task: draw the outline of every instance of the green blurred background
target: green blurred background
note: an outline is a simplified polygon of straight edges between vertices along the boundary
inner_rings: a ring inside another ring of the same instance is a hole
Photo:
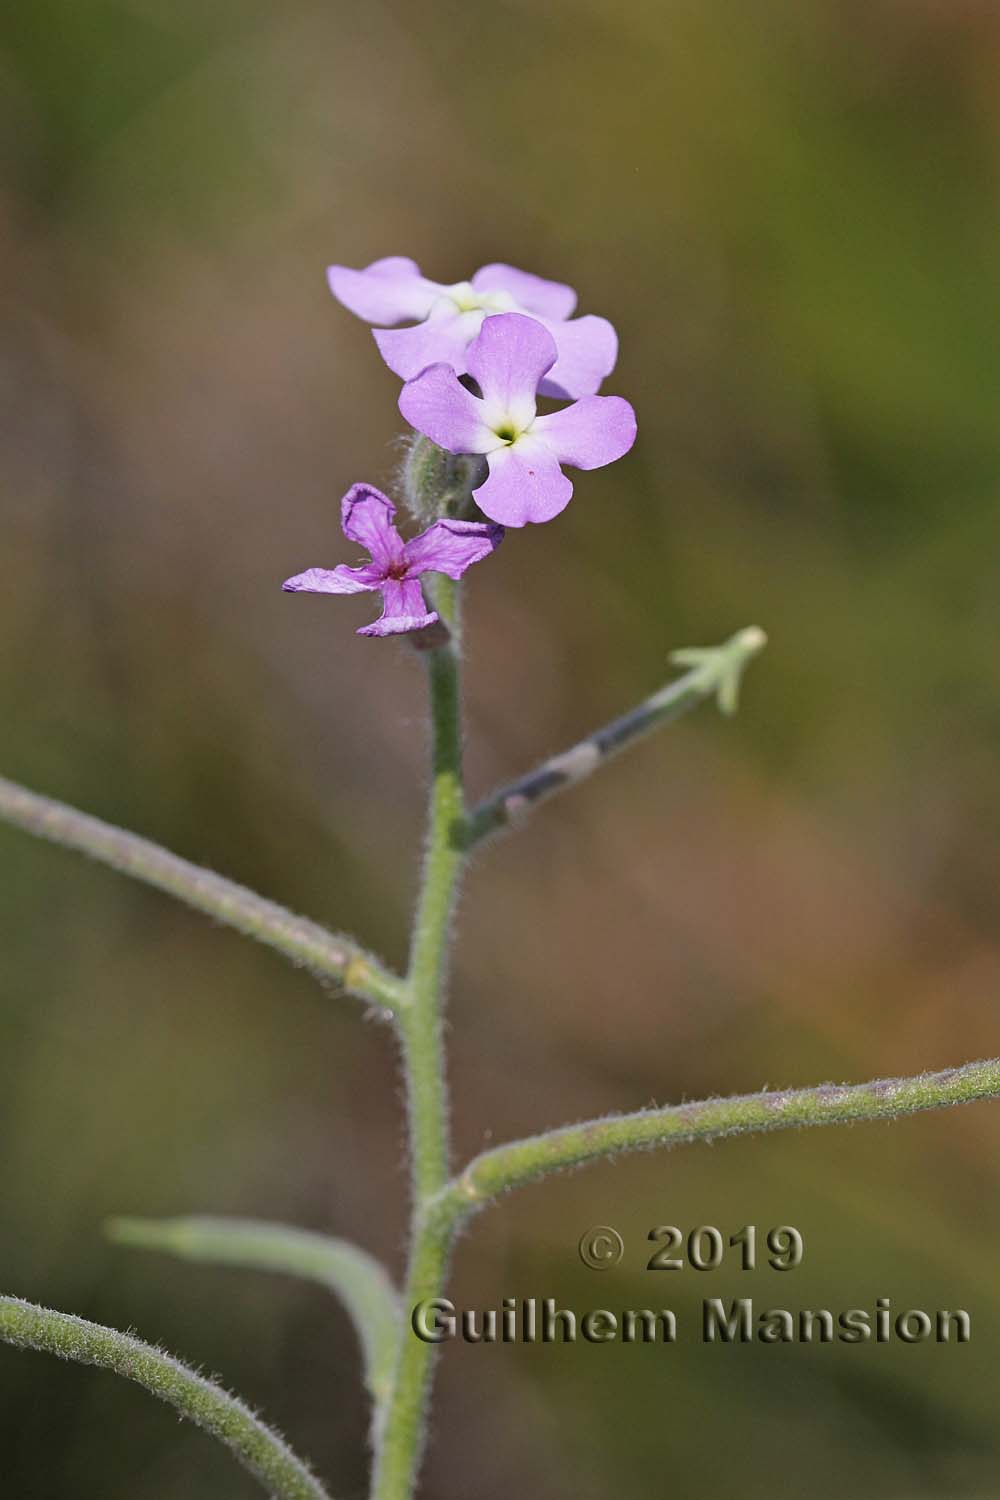
[[[634,400],[641,438],[627,461],[587,477],[558,523],[515,535],[469,587],[468,769],[474,792],[523,769],[659,685],[671,646],[711,642],[753,621],[772,636],[732,725],[706,709],[647,744],[478,861],[462,909],[450,1035],[458,1152],[584,1115],[699,1095],[933,1068],[996,1052],[1000,975],[1000,423],[1000,8],[988,0],[601,0],[494,3],[16,0],[3,21],[3,390],[0,765],[5,773],[163,841],[402,958],[421,835],[425,769],[421,670],[406,646],[356,638],[370,602],[287,598],[277,586],[292,571],[345,559],[337,502],[350,481],[390,482],[398,456],[397,381],[324,285],[324,265],[407,253],[441,281],[501,259],[571,283],[621,331],[621,363],[606,388]],[[967,1496],[997,1493],[1000,1108],[983,1106],[895,1125],[750,1140],[639,1158],[527,1189],[475,1220],[457,1255],[453,1296],[467,1307],[548,1294],[578,1308],[672,1304],[689,1323],[703,1295],[753,1295],[761,1305],[967,1307],[975,1333],[969,1347],[446,1348],[423,1492],[440,1500],[676,1495]],[[2,1288],[138,1332],[225,1376],[316,1461],[339,1500],[364,1495],[366,1418],[351,1327],[317,1289],[110,1249],[100,1235],[105,1216],[228,1210],[352,1235],[400,1268],[406,1193],[398,1075],[390,1035],[268,954],[81,860],[0,828]],[[212,1443],[112,1377],[0,1349],[2,1493],[31,1500],[248,1500],[256,1489]],[[807,1260],[790,1276],[643,1272],[650,1226],[797,1224]],[[627,1242],[624,1267],[603,1277],[578,1263],[576,1240],[590,1223],[614,1224]]]

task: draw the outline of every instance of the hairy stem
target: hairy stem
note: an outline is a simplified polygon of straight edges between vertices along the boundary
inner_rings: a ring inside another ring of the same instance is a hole
[[[343,1302],[356,1328],[364,1356],[365,1382],[377,1406],[387,1398],[401,1317],[398,1294],[382,1264],[362,1248],[342,1239],[281,1224],[245,1219],[203,1216],[193,1216],[162,1220],[115,1218],[105,1226],[110,1239],[126,1247],[158,1251],[196,1262],[277,1272],[322,1284]]]
[[[335,981],[351,993],[394,1013],[404,1001],[401,982],[354,942],[288,910],[234,882],[182,858],[145,839],[0,777],[0,819],[39,837],[83,853],[105,865],[167,893],[232,928],[267,945],[324,979]]]
[[[173,1406],[181,1414],[224,1443],[274,1500],[329,1500],[325,1489],[277,1433],[266,1426],[238,1399],[172,1357],[138,1339],[73,1316],[44,1308],[4,1295],[0,1299],[0,1339],[21,1348],[48,1352],[80,1363],[98,1366],[130,1379]]]
[[[725,713],[735,709],[741,674],[748,662],[767,642],[759,627],[747,627],[718,647],[675,652],[672,658],[680,664],[696,663],[688,672],[565,751],[553,756],[524,776],[494,791],[470,813],[465,826],[468,847],[508,827],[519,827],[538,805],[590,776],[613,757],[656,729],[674,720],[714,695]]]
[[[429,832],[423,879],[415,919],[408,977],[409,1003],[400,1015],[409,1113],[413,1185],[410,1259],[392,1390],[376,1445],[372,1500],[409,1500],[421,1454],[434,1349],[414,1337],[404,1314],[415,1302],[441,1294],[452,1243],[451,1227],[425,1215],[425,1207],[442,1191],[448,1174],[449,1142],[445,1064],[442,1040],[442,1013],[451,920],[462,863],[464,806],[462,780],[457,589],[449,579],[437,579],[432,602],[451,633],[447,644],[428,653],[433,742]]]
[[[417,1338],[410,1325],[410,1310],[418,1304],[442,1296],[458,1221],[454,1216],[415,1214],[403,1304],[396,1364],[389,1400],[379,1412],[374,1436],[376,1457],[371,1490],[372,1500],[411,1500],[424,1445],[431,1382],[438,1351],[434,1346]]]
[[[923,1111],[1000,1097],[1000,1059],[989,1059],[934,1073],[876,1080],[856,1085],[824,1085],[700,1101],[591,1120],[497,1147],[479,1155],[440,1193],[431,1208],[437,1218],[450,1224],[505,1192],[552,1173],[624,1152],[737,1135],[806,1127],[887,1120]]]
[[[461,758],[459,647],[456,585],[443,577],[432,600],[451,635],[446,645],[427,653],[432,723],[432,780],[426,854],[412,937],[407,985],[409,999],[402,1030],[410,1111],[414,1201],[418,1203],[437,1191],[446,1179],[448,1167],[446,1082],[442,1038],[442,1008],[451,920],[462,861],[462,827],[464,815]]]

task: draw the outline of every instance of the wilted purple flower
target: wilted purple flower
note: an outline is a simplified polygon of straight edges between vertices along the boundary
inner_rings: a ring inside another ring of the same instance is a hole
[[[587,396],[555,413],[536,415],[536,396],[544,376],[556,360],[556,346],[550,334],[534,319],[512,313],[487,318],[467,354],[467,370],[481,388],[481,397],[470,393],[447,364],[435,363],[403,387],[399,408],[411,425],[452,454],[485,454],[490,477],[473,493],[481,510],[494,520],[513,527],[551,519],[565,507],[573,492],[572,482],[563,474],[560,464],[591,470],[623,457],[635,441],[636,423],[632,406],[620,397]]]
[[[504,538],[501,526],[442,518],[411,540],[404,542],[393,523],[395,506],[384,494],[366,483],[354,484],[342,500],[342,528],[346,537],[369,550],[371,562],[355,569],[342,564],[333,569],[311,568],[283,583],[284,591],[342,594],[379,590],[383,598],[383,616],[356,633],[369,636],[396,634],[423,629],[439,620],[436,612],[427,608],[419,579],[424,572],[440,572],[458,580],[469,566],[491,554]]]
[[[608,320],[592,315],[571,319],[577,296],[571,287],[543,279],[501,263],[480,267],[470,280],[446,286],[424,278],[414,260],[388,256],[359,271],[336,265],[328,268],[328,282],[335,297],[357,316],[375,325],[374,336],[387,365],[404,380],[412,379],[431,364],[443,362],[460,375],[467,371],[466,352],[488,316],[512,311],[531,315],[554,337],[557,353],[546,370],[540,393],[564,398],[595,394],[617,359],[617,335]],[[394,325],[412,321],[416,326],[398,329]]]

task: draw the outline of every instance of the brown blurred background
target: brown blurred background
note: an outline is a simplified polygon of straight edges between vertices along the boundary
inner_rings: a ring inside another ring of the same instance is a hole
[[[518,772],[659,685],[671,646],[711,642],[752,621],[772,636],[734,724],[706,709],[638,750],[477,861],[464,901],[449,1032],[458,1151],[597,1112],[722,1092],[934,1068],[997,1052],[1000,991],[1000,423],[1000,8],[986,0],[680,0],[346,4],[346,0],[16,0],[3,21],[3,395],[0,764],[4,773],[137,829],[402,958],[417,866],[425,785],[422,674],[408,647],[356,638],[371,602],[287,598],[279,581],[302,567],[345,560],[337,501],[352,480],[392,480],[398,388],[364,328],[327,295],[323,267],[406,253],[443,281],[496,258],[571,282],[622,334],[613,390],[635,401],[641,438],[628,460],[580,480],[572,507],[554,524],[515,535],[469,587],[468,770],[473,792]],[[900,1124],[736,1142],[643,1157],[535,1187],[480,1216],[459,1249],[453,1295],[467,1306],[548,1294],[579,1308],[672,1304],[689,1324],[703,1295],[753,1295],[760,1305],[967,1307],[975,1335],[968,1348],[447,1348],[423,1493],[444,1500],[674,1495],[971,1496],[997,1492],[998,1108],[987,1105]],[[406,1201],[399,1088],[391,1037],[273,957],[104,871],[0,828],[2,1288],[141,1333],[222,1374],[315,1459],[339,1500],[365,1493],[365,1412],[350,1325],[319,1290],[114,1250],[101,1240],[106,1215],[224,1211],[274,1217],[355,1237],[400,1268]],[[29,1500],[237,1500],[257,1492],[220,1449],[114,1378],[0,1349],[2,1492]],[[793,1274],[646,1275],[650,1226],[798,1225],[807,1259]],[[628,1245],[624,1268],[603,1277],[580,1266],[574,1246],[589,1223],[615,1224]]]

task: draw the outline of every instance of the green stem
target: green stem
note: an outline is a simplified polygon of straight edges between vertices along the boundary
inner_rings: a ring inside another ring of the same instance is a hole
[[[266,944],[323,979],[336,981],[351,993],[394,1013],[402,1002],[402,983],[351,939],[297,915],[237,883],[179,857],[148,840],[0,777],[0,819],[36,836],[80,852],[116,870],[167,893],[241,933]]]
[[[450,1223],[424,1211],[444,1187],[448,1175],[449,1141],[445,1063],[442,1038],[442,1012],[451,921],[463,859],[464,804],[461,761],[458,600],[455,585],[446,578],[435,579],[433,603],[450,632],[448,643],[428,653],[433,742],[428,844],[413,933],[408,980],[409,1003],[400,1014],[409,1113],[412,1174],[412,1214],[410,1256],[392,1391],[376,1441],[376,1460],[372,1491],[373,1500],[409,1500],[421,1454],[434,1350],[412,1334],[405,1312],[417,1302],[441,1294],[453,1238]]]
[[[414,1219],[396,1362],[389,1401],[377,1414],[374,1433],[375,1461],[371,1492],[372,1500],[411,1500],[423,1449],[431,1382],[438,1350],[431,1344],[416,1337],[409,1321],[413,1306],[442,1296],[459,1216],[452,1214],[414,1215]]]
[[[437,1191],[446,1179],[448,1168],[446,1083],[442,1039],[442,1004],[451,920],[463,857],[462,834],[464,815],[461,758],[459,652],[456,585],[443,577],[432,599],[451,635],[446,645],[427,653],[432,722],[432,781],[426,857],[414,925],[407,982],[409,1002],[401,1019],[411,1121],[414,1200],[419,1203]]]
[[[281,1437],[258,1419],[242,1402],[172,1357],[130,1335],[4,1295],[0,1299],[0,1339],[22,1348],[47,1352],[84,1364],[99,1366],[130,1379],[173,1406],[181,1414],[224,1443],[275,1500],[328,1500],[327,1493],[305,1464],[287,1446]]]
[[[736,1135],[806,1127],[887,1120],[926,1110],[1000,1097],[1000,1059],[989,1059],[931,1074],[875,1080],[857,1085],[827,1085],[705,1100],[587,1121],[492,1149],[478,1156],[440,1193],[429,1211],[449,1225],[505,1192],[552,1173],[623,1152]]]

